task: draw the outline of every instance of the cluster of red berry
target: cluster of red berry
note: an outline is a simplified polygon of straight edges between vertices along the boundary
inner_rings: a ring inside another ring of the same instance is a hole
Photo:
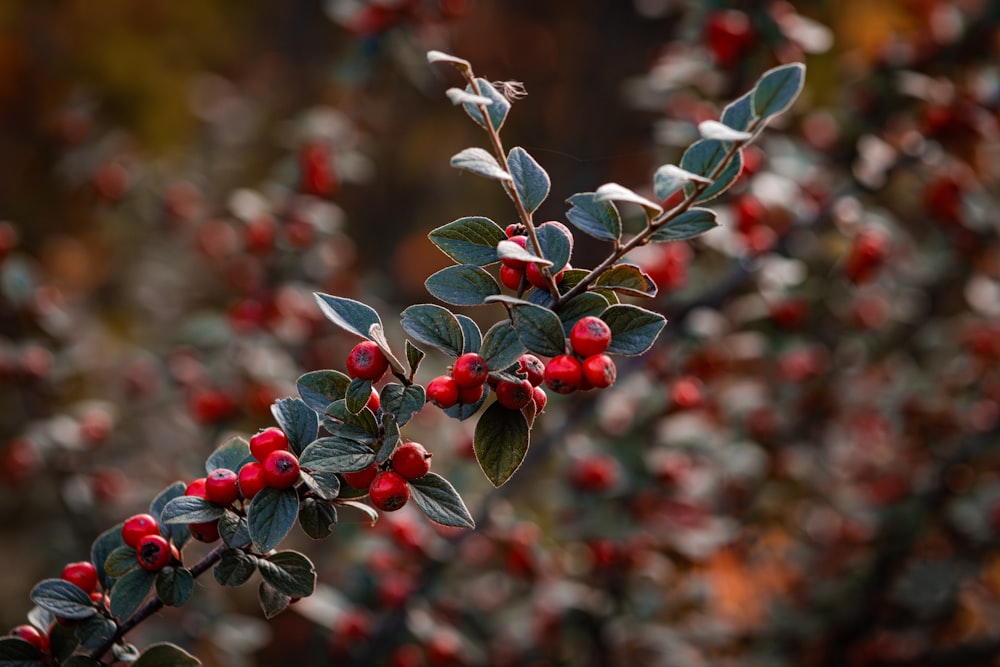
[[[577,321],[571,329],[569,339],[572,353],[554,356],[545,367],[544,380],[547,386],[554,391],[561,394],[569,394],[579,389],[606,388],[612,385],[616,378],[616,367],[613,360],[605,353],[611,342],[611,330],[607,323],[595,316],[586,316]]]
[[[61,579],[75,585],[89,595],[95,604],[105,604],[106,600],[104,594],[97,589],[99,583],[97,570],[93,564],[87,561],[68,563],[61,572]],[[50,649],[49,634],[30,624],[22,624],[11,629],[8,635],[19,638],[27,642],[42,652],[48,654]],[[66,621],[57,617],[56,622]]]
[[[415,442],[407,442],[400,445],[393,453],[386,464],[378,465],[375,461],[365,469],[355,472],[342,473],[345,480],[350,486],[359,489],[368,489],[370,502],[377,508],[384,511],[395,511],[404,506],[410,498],[410,491],[407,481],[417,479],[427,474],[430,470],[432,454],[427,451],[422,444]]]
[[[523,260],[505,256],[501,261],[499,277],[502,284],[512,290],[518,291],[525,287],[525,280],[532,286],[541,289],[548,289],[548,283],[538,263]],[[528,245],[529,240],[524,225],[512,224],[507,226],[505,231],[509,241],[514,243],[529,252]],[[567,265],[556,273],[553,277],[557,285],[562,281],[566,269],[573,268]],[[568,238],[573,238],[563,224],[556,221],[550,221],[542,224],[557,225],[566,229]]]
[[[121,531],[122,539],[126,546],[135,548],[137,561],[143,569],[155,572],[161,570],[172,562],[181,560],[178,549],[161,534],[159,523],[152,515],[143,513],[132,516],[123,523]]]

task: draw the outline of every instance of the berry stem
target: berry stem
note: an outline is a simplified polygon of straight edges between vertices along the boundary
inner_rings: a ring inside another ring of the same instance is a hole
[[[707,177],[710,183],[696,182],[691,192],[678,204],[673,208],[647,220],[647,226],[634,237],[623,244],[617,239],[610,255],[563,295],[553,292],[554,300],[551,306],[554,310],[586,290],[599,276],[609,269],[619,260],[635,248],[646,244],[653,233],[690,208],[697,198],[721,175],[741,149],[748,141],[734,142],[724,157]],[[750,124],[746,131],[753,134],[761,127],[761,119],[757,119]]]
[[[92,651],[89,657],[95,660],[100,660],[105,653],[116,643],[122,640],[125,635],[141,623],[164,607],[164,602],[155,594],[153,597],[127,619],[120,624],[114,635]],[[197,563],[189,569],[193,577],[197,578],[221,560],[222,554],[230,548],[223,542],[216,546]]]

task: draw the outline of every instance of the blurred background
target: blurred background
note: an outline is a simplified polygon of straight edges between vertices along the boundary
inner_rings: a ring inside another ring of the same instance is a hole
[[[207,454],[229,437],[274,424],[268,407],[309,370],[341,368],[353,341],[323,319],[311,296],[316,290],[360,299],[378,308],[393,343],[404,338],[394,318],[405,306],[430,300],[422,280],[448,262],[426,239],[427,231],[465,215],[484,215],[504,226],[516,216],[497,184],[449,168],[449,156],[486,138],[443,94],[461,81],[449,67],[425,62],[430,48],[459,55],[490,81],[520,80],[529,94],[515,103],[503,132],[507,146],[523,145],[549,173],[554,187],[536,219],[565,220],[566,197],[613,181],[652,197],[652,173],[697,139],[697,128],[776,64],[803,60],[809,67],[803,96],[748,153],[737,187],[712,204],[725,224],[696,240],[643,248],[633,257],[661,287],[656,299],[640,302],[670,319],[656,347],[642,358],[622,360],[614,389],[551,398],[521,471],[499,491],[489,486],[471,455],[471,426],[427,409],[406,431],[435,454],[434,468],[454,483],[478,519],[473,533],[438,529],[410,507],[370,525],[345,509],[331,539],[315,544],[296,530],[288,541],[316,561],[321,589],[268,623],[256,603],[256,582],[236,590],[201,581],[187,607],[166,612],[129,635],[138,646],[166,638],[214,665],[671,665],[994,665],[1000,650],[1000,249],[997,201],[1000,170],[1000,8],[988,1],[696,2],[681,0],[401,0],[106,2],[0,0],[0,563],[0,628],[23,624],[32,584],[87,556],[98,533],[140,510],[168,483],[200,477]],[[608,250],[593,239],[579,238],[572,264],[593,267]],[[448,362],[432,352],[420,374],[426,382]],[[498,313],[467,311],[486,323]]]

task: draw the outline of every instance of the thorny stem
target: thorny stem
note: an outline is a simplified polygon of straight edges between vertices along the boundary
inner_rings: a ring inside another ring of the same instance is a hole
[[[513,201],[519,217],[526,228],[530,239],[537,253],[541,254],[541,248],[531,214],[525,207],[515,188],[505,183],[504,188]],[[498,160],[509,176],[510,170],[503,145],[498,132],[493,126],[485,104],[476,104],[483,118],[483,123],[490,138],[492,146]],[[542,273],[547,279],[549,291],[554,297],[558,297],[558,287],[554,277],[546,266],[540,266]],[[476,95],[482,96],[480,87],[472,71],[468,68],[462,70],[463,75],[469,83]]]
[[[120,641],[126,634],[148,618],[163,608],[164,603],[158,595],[154,595],[149,601],[119,625],[113,636],[96,648],[90,654],[90,658],[98,660],[116,643]],[[229,547],[224,543],[220,543],[197,563],[189,569],[193,578],[197,578],[212,567],[221,559],[222,555]]]
[[[557,291],[551,308],[557,308],[583,292],[602,274],[633,249],[647,243],[650,236],[679,215],[688,210],[701,194],[705,190],[721,175],[741,149],[748,141],[734,142],[724,157],[716,166],[707,177],[710,183],[697,182],[690,193],[678,205],[654,218],[649,219],[645,228],[633,238],[623,244],[617,241],[610,255],[563,295],[558,295]],[[761,119],[757,119],[746,130],[753,135],[760,127]]]

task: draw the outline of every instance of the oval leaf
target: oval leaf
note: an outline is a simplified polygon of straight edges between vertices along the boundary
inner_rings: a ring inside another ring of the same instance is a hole
[[[297,455],[310,443],[317,438],[319,422],[316,412],[300,399],[288,397],[276,401],[271,407],[271,412],[278,424],[287,436],[290,450]]]
[[[88,594],[76,585],[61,579],[46,579],[35,585],[30,593],[31,600],[38,606],[51,612],[57,616],[69,619],[82,619],[87,618],[95,614],[96,610]]]
[[[298,496],[294,488],[281,489],[265,488],[254,497],[249,506],[247,516],[249,534],[256,550],[265,553],[276,547],[287,534],[296,521],[299,504]]]
[[[418,369],[421,362],[425,355],[425,353],[419,348],[414,345],[407,339],[405,342],[406,357],[410,372],[409,379],[412,380]]]
[[[562,324],[564,333],[567,337],[574,324],[580,319],[586,316],[598,316],[606,310],[609,305],[608,300],[600,294],[593,292],[585,292],[574,297],[558,308],[556,312]]]
[[[488,479],[495,487],[499,487],[509,479],[520,465],[527,451],[529,440],[529,431],[526,419],[520,410],[510,410],[495,402],[483,413],[476,426],[474,436],[474,450],[478,463]]]
[[[308,597],[315,591],[316,573],[312,562],[303,554],[293,551],[282,551],[257,561],[258,570],[265,581],[281,592],[291,597]]]
[[[609,307],[600,317],[608,324],[612,332],[612,340],[607,352],[629,356],[637,356],[648,350],[654,343],[659,333],[666,324],[666,319],[658,313],[631,305],[622,304]]]
[[[485,97],[491,100],[492,104],[485,106],[490,125],[494,130],[498,130],[502,127],[510,107],[510,103],[488,80],[481,78],[476,78],[476,85],[475,89],[470,83],[466,88],[466,92],[475,95]],[[487,128],[481,109],[476,105],[466,103],[463,107],[467,114],[478,124],[485,129]]]
[[[564,333],[560,319],[554,312],[546,308],[532,304],[521,304],[511,307],[513,325],[521,342],[529,351],[543,356],[552,357],[565,353],[566,343]]]
[[[504,320],[494,324],[487,332],[484,338],[480,353],[486,362],[488,368],[495,370],[504,369],[517,362],[518,358],[525,352],[525,347],[518,336],[517,332],[509,321]]]
[[[306,498],[301,505],[298,519],[301,529],[311,538],[317,540],[326,538],[332,533],[332,529],[338,520],[336,507],[329,503],[312,498]]]
[[[713,210],[697,207],[693,207],[682,213],[657,229],[648,239],[653,242],[666,242],[690,239],[700,235],[718,226],[716,214]]]
[[[727,126],[736,130],[742,131],[749,130],[754,119],[751,99],[754,91],[750,91],[728,104],[723,110],[721,117],[721,122]]]
[[[74,634],[81,645],[85,648],[94,649],[102,645],[113,638],[118,628],[114,621],[99,615],[95,615],[83,621],[74,628]],[[0,659],[0,666],[5,665]]]
[[[193,496],[180,496],[167,503],[161,514],[161,520],[167,524],[184,524],[208,522],[220,518],[224,512],[224,508],[211,502],[204,498]]]
[[[801,63],[792,63],[770,69],[762,75],[755,86],[751,100],[754,115],[759,118],[767,119],[781,113],[790,107],[802,90],[804,83],[805,66]]]
[[[345,398],[347,389],[350,383],[351,378],[345,374],[335,370],[320,370],[304,374],[297,379],[297,389],[300,396],[310,408],[319,413],[324,413],[328,405],[334,402]]]
[[[482,344],[482,334],[476,322],[466,315],[456,314],[456,318],[461,327],[463,332],[464,342],[462,348],[462,353],[475,352],[479,352]]]
[[[418,304],[406,308],[401,314],[401,326],[407,333],[419,342],[433,346],[455,357],[459,356],[462,352],[464,344],[464,336],[462,327],[454,314],[446,308],[432,304]]]
[[[159,643],[146,648],[134,663],[132,667],[197,667],[202,664],[198,659],[175,645],[168,643]]]
[[[507,165],[514,182],[515,188],[519,199],[529,213],[534,212],[548,195],[551,183],[548,174],[534,159],[529,153],[520,147],[515,147],[510,150],[507,159]]]
[[[496,248],[499,243],[507,238],[505,230],[488,218],[474,216],[461,218],[433,230],[428,235],[429,240],[448,256],[460,264],[469,264],[484,266],[499,261]]]
[[[662,207],[658,204],[616,183],[607,183],[597,188],[595,193],[597,201],[616,201],[637,204],[647,211],[647,217],[652,217],[662,212]]]
[[[251,577],[256,570],[257,557],[238,549],[230,549],[223,552],[219,562],[213,570],[214,577],[220,585],[231,587],[242,585]]]
[[[357,441],[370,443],[375,441],[379,434],[378,424],[372,412],[366,408],[356,415],[347,410],[345,401],[341,400],[334,403],[327,407],[327,415],[340,423],[325,423],[325,428],[334,436],[338,436]],[[383,405],[383,410],[388,410],[388,408]]]
[[[527,250],[516,243],[508,240],[503,240],[498,243],[497,248],[497,254],[502,259],[512,259],[527,262],[536,263],[545,266],[551,266],[552,262],[538,256]]]
[[[411,497],[428,518],[442,525],[467,528],[475,528],[475,522],[464,502],[456,490],[446,479],[432,472],[410,482]]]
[[[105,572],[105,563],[109,555],[116,549],[125,545],[121,536],[121,523],[101,533],[94,541],[91,548],[91,561],[96,567],[101,587],[107,590],[111,588],[112,581],[112,577]]]
[[[371,398],[372,384],[371,380],[363,380],[359,378],[353,378],[349,386],[345,398],[345,403],[349,411],[356,414],[365,408],[368,402]],[[313,416],[316,415],[310,411]]]
[[[654,193],[662,201],[666,199],[686,183],[698,183],[711,184],[711,180],[701,175],[690,172],[675,165],[667,164],[658,168],[654,174]]]
[[[365,304],[351,299],[315,292],[314,296],[324,316],[336,325],[343,329],[360,337],[367,339],[372,324],[381,324],[381,320],[375,310]]]
[[[117,578],[123,576],[139,566],[136,556],[136,550],[126,545],[122,545],[110,553],[105,561],[104,566],[107,575],[112,578]]]
[[[281,613],[287,607],[290,602],[290,597],[279,591],[267,582],[262,580],[258,589],[258,598],[263,612],[266,619],[270,619]]]
[[[703,139],[713,139],[725,142],[745,142],[752,138],[752,134],[747,132],[734,129],[718,121],[710,120],[705,120],[698,124],[698,130]]]
[[[444,92],[453,105],[465,104],[476,105],[482,105],[487,106],[493,103],[490,98],[472,94],[463,89],[455,88],[449,88]]]
[[[179,567],[165,567],[157,573],[155,580],[155,587],[157,595],[166,605],[175,607],[183,605],[189,598],[193,589],[194,580],[191,572],[185,568]]]
[[[394,415],[398,426],[406,424],[416,414],[422,410],[426,401],[426,395],[423,387],[415,384],[404,387],[395,383],[385,385],[381,394],[382,408],[384,412]]]
[[[657,294],[657,287],[654,281],[637,266],[630,264],[621,263],[613,266],[598,277],[594,284],[598,287],[639,296],[652,297]]]
[[[489,273],[480,267],[474,265],[464,264],[445,268],[431,275],[425,282],[425,287],[433,296],[446,303],[461,306],[482,305],[487,297],[501,293],[500,287]]]
[[[426,55],[427,61],[430,63],[445,62],[451,64],[464,71],[468,70],[472,66],[467,60],[436,50],[429,50]]]
[[[586,192],[573,195],[566,201],[572,205],[566,214],[568,221],[585,233],[598,239],[615,241],[621,237],[621,223],[620,214],[612,201],[599,200],[595,192]]]
[[[244,546],[250,543],[250,538],[246,518],[237,514],[232,511],[227,509],[219,521],[218,525],[220,536],[227,546],[235,548]]]
[[[695,201],[702,202],[709,200],[721,194],[733,184],[742,170],[742,157],[739,151],[735,153],[724,168],[716,175],[716,171],[726,158],[730,149],[729,145],[718,140],[702,139],[690,146],[681,157],[680,166],[686,170],[704,176],[712,181],[712,185],[702,188],[702,184],[685,184],[685,190],[689,195],[697,188],[701,189]]]
[[[338,497],[340,492],[340,482],[336,473],[332,472],[321,472],[317,471],[311,472],[301,471],[300,476],[310,491],[325,500],[332,500]]]
[[[142,568],[137,568],[117,580],[111,591],[110,612],[116,618],[124,620],[130,617],[139,607],[148,594],[153,584],[156,574]]]
[[[476,147],[471,147],[462,150],[451,158],[450,163],[452,167],[495,180],[508,181],[512,179],[511,175],[501,167],[494,156],[484,149]]]
[[[560,223],[554,222],[547,222],[537,226],[536,233],[541,249],[541,255],[552,263],[549,269],[553,274],[564,268],[571,258],[573,246],[573,238],[568,229]]]

